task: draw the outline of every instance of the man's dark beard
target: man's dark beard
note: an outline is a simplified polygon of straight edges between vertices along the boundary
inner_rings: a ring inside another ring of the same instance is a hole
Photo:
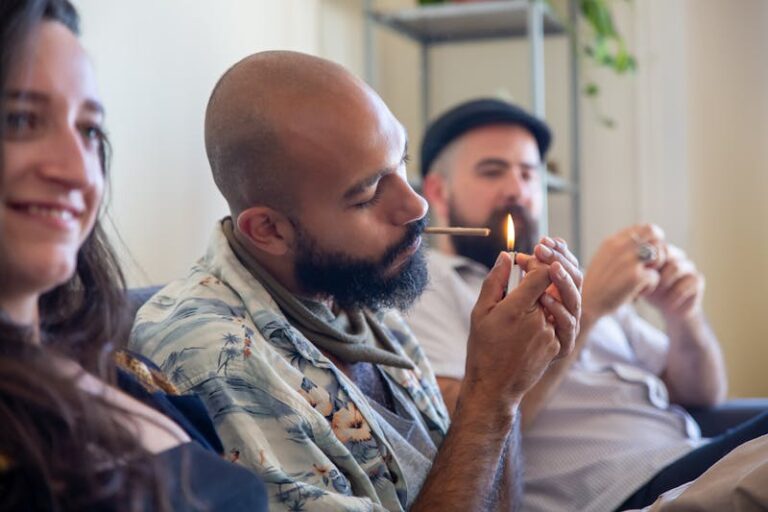
[[[365,307],[374,310],[394,307],[405,311],[421,294],[426,286],[428,278],[426,262],[422,247],[399,269],[391,276],[384,276],[390,266],[422,233],[427,224],[425,218],[407,225],[407,232],[403,240],[387,250],[384,256],[377,262],[354,258],[343,252],[325,252],[318,248],[318,243],[296,222],[298,258],[295,264],[296,277],[301,287],[307,292],[332,297],[340,308]]]
[[[514,222],[516,239],[514,250],[525,253],[531,254],[535,245],[538,229],[537,223],[531,216],[527,209],[517,204],[514,204],[492,212],[484,225],[480,226],[473,226],[468,223],[458,214],[455,205],[449,204],[449,221],[451,226],[482,227],[487,227],[491,229],[491,234],[487,237],[470,237],[452,236],[453,246],[458,254],[482,264],[488,268],[492,268],[500,252],[507,250],[506,232],[507,214],[511,214]]]

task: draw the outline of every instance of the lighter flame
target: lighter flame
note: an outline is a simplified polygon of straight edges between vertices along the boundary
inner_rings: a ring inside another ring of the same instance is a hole
[[[507,251],[513,251],[515,244],[515,229],[513,220],[511,214],[508,214],[507,219]]]

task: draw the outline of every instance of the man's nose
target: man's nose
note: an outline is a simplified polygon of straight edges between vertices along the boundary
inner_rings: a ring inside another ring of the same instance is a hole
[[[393,222],[397,225],[405,225],[423,218],[427,212],[427,201],[412,188],[405,178],[398,179],[398,189],[396,193],[399,200],[397,205],[393,212]]]
[[[513,199],[518,203],[528,192],[526,183],[518,171],[513,170],[508,172],[502,186],[502,192],[505,200]]]

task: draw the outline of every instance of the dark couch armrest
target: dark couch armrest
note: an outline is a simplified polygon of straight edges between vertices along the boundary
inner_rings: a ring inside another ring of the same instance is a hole
[[[126,292],[128,303],[130,319],[133,323],[137,312],[150,298],[163,287],[160,285],[156,285],[140,288],[132,288],[127,290]]]
[[[688,411],[698,423],[704,437],[714,437],[764,412],[768,411],[768,398],[746,398],[730,400],[718,406],[707,408],[699,408],[689,409]]]

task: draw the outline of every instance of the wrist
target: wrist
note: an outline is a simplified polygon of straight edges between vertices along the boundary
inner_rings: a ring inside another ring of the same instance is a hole
[[[474,433],[472,437],[487,436],[500,439],[506,438],[514,429],[515,424],[519,422],[522,415],[518,403],[507,407],[499,401],[491,403],[483,403],[479,401],[460,401],[451,419],[451,428],[461,429],[465,433]]]
[[[581,316],[579,321],[580,323],[580,333],[582,333],[589,330],[604,314],[597,311],[592,307],[585,303],[582,307]]]
[[[496,385],[486,382],[481,378],[472,378],[467,376],[463,379],[457,402],[457,415],[462,411],[470,417],[492,417],[504,424],[507,420],[513,422],[518,414],[523,395],[522,393],[505,393]]]
[[[686,313],[673,313],[661,312],[668,329],[685,329],[699,324],[704,321],[704,315],[702,307],[697,307]]]

